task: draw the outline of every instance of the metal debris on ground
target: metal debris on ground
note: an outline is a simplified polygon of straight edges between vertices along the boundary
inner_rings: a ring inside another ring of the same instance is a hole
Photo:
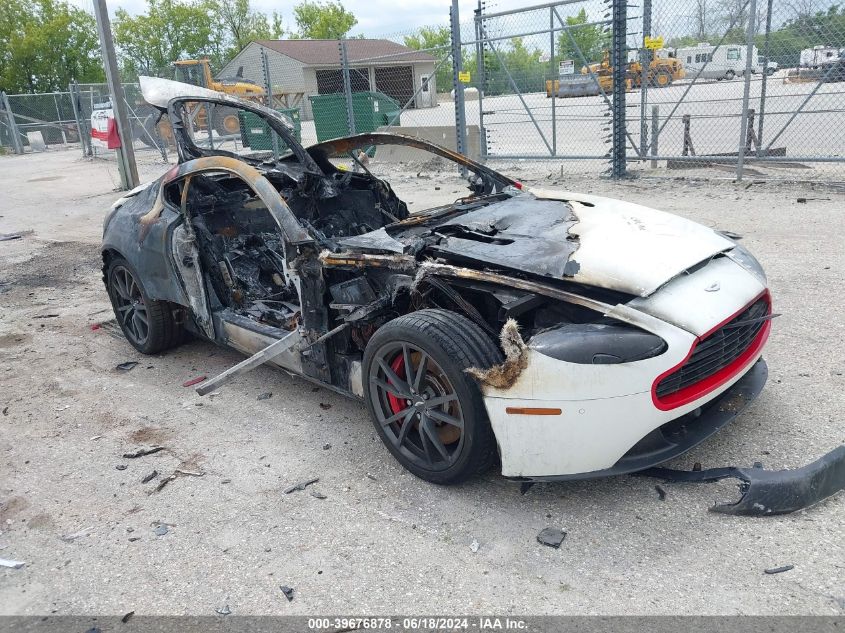
[[[666,493],[664,489],[659,485],[655,485],[654,488],[658,495],[659,496],[659,500],[663,501],[666,497]]]
[[[165,447],[159,447],[161,446],[147,449],[140,449],[133,453],[127,453],[123,454],[123,458],[132,459],[137,458],[153,454],[161,451],[165,449]]]
[[[273,394],[272,393],[272,392],[261,393],[257,398],[257,400],[266,400],[271,398]]]
[[[207,375],[202,375],[186,381],[181,385],[184,387],[190,387],[197,384],[201,383],[207,379]]]
[[[288,601],[292,601],[294,597],[294,589],[290,587],[283,585],[279,587],[287,599]]]
[[[192,471],[178,468],[174,471],[174,475],[177,474],[199,477],[204,476],[205,473],[201,471]]]
[[[322,446],[323,450],[327,450],[331,449],[331,444],[329,443],[327,443]]]
[[[37,315],[32,318],[37,319],[58,318],[60,314],[46,314],[42,315]]]
[[[304,491],[306,487],[313,484],[318,482],[319,478],[312,479],[306,480],[289,487],[284,490],[284,494],[289,494],[295,491]]]
[[[121,622],[125,624],[126,623],[131,619],[135,612],[131,611],[127,613],[121,618]]]
[[[566,532],[558,528],[546,527],[537,536],[537,541],[541,544],[558,549],[566,537]]]
[[[169,530],[168,526],[164,524],[160,524],[154,529],[154,533],[158,536],[162,536],[166,535],[169,531]]]
[[[69,534],[61,536],[61,540],[68,543],[72,542],[80,537],[87,536],[94,527],[90,526],[76,532]]]
[[[158,472],[157,470],[153,470],[152,472],[142,478],[141,483],[145,484],[149,482],[153,479],[158,476]]]
[[[12,233],[10,234],[0,234],[0,242],[4,241],[8,241],[12,240],[21,239],[23,235],[20,233]]]
[[[333,406],[329,403],[326,403],[320,402],[319,405],[321,409],[326,410],[333,408],[331,407]]]
[[[115,368],[116,370],[123,371],[131,371],[134,367],[138,365],[138,361],[128,361],[118,364]]]
[[[769,575],[782,573],[794,569],[794,565],[790,564],[774,568],[764,569],[764,573]]]
[[[220,608],[218,608],[215,610],[217,614],[224,615],[230,615],[232,612],[229,607],[229,605],[224,605],[224,607]]]
[[[327,496],[321,492],[315,491],[310,492],[311,496],[317,499],[323,500],[327,498]]]
[[[128,469],[126,464],[119,464],[115,466],[116,470],[121,471]]]
[[[18,561],[0,558],[0,567],[3,567],[15,569],[19,569],[23,567],[26,563],[23,561]]]
[[[176,475],[177,474],[173,473],[162,480],[151,493],[156,493],[160,491],[167,485],[172,481],[176,479]]]
[[[479,548],[480,548],[480,544],[477,539],[473,539],[473,540],[470,545],[470,548],[473,553],[478,552]]]

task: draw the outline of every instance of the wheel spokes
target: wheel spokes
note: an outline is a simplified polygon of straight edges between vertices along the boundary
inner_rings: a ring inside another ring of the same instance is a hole
[[[397,437],[397,446],[402,446],[406,441],[410,431],[414,426],[412,419],[414,415],[414,411],[410,409],[403,411],[403,413],[407,411],[405,418],[402,423],[399,435]]]
[[[421,350],[419,362],[413,381],[412,389],[414,393],[418,393],[420,388],[421,382],[426,372],[426,367],[428,359],[428,355],[423,351]],[[412,367],[412,365],[405,365],[408,367]],[[408,372],[406,369],[406,376]]]
[[[457,401],[457,396],[453,393],[449,394],[428,400],[426,404],[430,407],[434,408],[453,401]]]
[[[464,421],[459,398],[448,377],[435,359],[413,343],[400,340],[384,347],[376,355],[370,370],[369,383],[377,420],[388,443],[401,451],[404,458],[428,470],[441,470],[452,466],[462,452]]]
[[[410,396],[410,388],[407,382],[399,377],[387,363],[383,359],[379,358],[378,363],[388,380],[399,392],[395,394],[407,398]]]
[[[122,271],[117,271],[113,276],[115,288],[120,298],[127,300],[129,299],[128,295],[128,291],[125,284],[125,280],[120,278],[123,276],[121,275]]]
[[[420,427],[422,431],[440,455],[444,461],[449,462],[450,460],[450,455],[444,444],[440,439],[436,430],[433,425],[427,411],[427,413],[423,415],[420,423]]]
[[[145,305],[141,288],[131,273],[125,267],[117,267],[112,274],[112,285],[114,293],[115,312],[127,336],[137,344],[142,344],[147,338],[149,334],[149,316]]]
[[[432,419],[454,426],[460,429],[463,429],[463,420],[449,415],[442,411],[434,409],[430,410],[427,410],[425,414]]]
[[[371,378],[371,383],[374,384],[381,389],[399,398],[407,399],[409,396],[408,392],[403,391],[395,384],[386,382],[377,378]]]
[[[381,421],[382,426],[388,426],[398,421],[402,418],[408,415],[409,409],[403,409],[388,418]]]

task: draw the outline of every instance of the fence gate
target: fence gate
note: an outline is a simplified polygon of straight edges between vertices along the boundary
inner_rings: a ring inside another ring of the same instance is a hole
[[[625,172],[625,145],[635,143],[627,136],[623,125],[614,125],[625,117],[614,117],[613,112],[625,112],[625,39],[626,4],[591,0],[563,0],[557,2],[516,10],[488,12],[481,1],[475,12],[472,39],[462,41],[467,121],[479,126],[484,154],[490,158],[559,159],[577,161],[580,169],[606,170],[609,162],[611,170],[618,175]]]

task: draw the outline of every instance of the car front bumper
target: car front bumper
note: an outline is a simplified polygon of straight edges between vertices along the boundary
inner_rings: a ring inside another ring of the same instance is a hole
[[[768,370],[766,362],[760,357],[751,368],[728,389],[702,406],[657,428],[643,438],[610,467],[588,472],[556,475],[511,477],[518,480],[539,481],[559,481],[594,478],[624,474],[644,470],[683,454],[714,434],[738,416],[761,392],[767,380]]]

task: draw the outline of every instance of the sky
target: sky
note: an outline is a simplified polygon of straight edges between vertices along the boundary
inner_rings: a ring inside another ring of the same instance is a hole
[[[349,34],[354,35],[362,33],[368,36],[390,35],[406,32],[422,26],[445,25],[449,23],[449,11],[452,0],[341,0],[342,4],[358,18],[358,24]],[[285,27],[291,29],[295,27],[292,8],[299,0],[251,0],[251,6],[255,9],[268,14],[276,11],[283,16]],[[123,8],[132,13],[142,13],[146,5],[145,0],[107,0],[109,11],[112,16],[117,8]],[[486,0],[487,11],[506,10],[535,3],[527,3],[523,0]],[[473,11],[477,6],[477,0],[461,0],[460,5],[461,22],[472,21]],[[91,10],[91,0],[70,0],[71,3]]]

